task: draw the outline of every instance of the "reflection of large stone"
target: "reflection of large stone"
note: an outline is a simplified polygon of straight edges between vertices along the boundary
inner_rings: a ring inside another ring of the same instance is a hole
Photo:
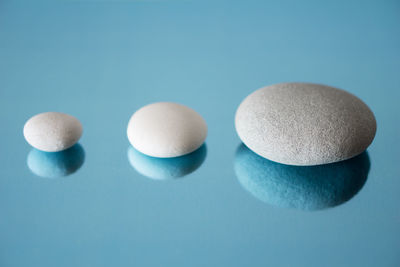
[[[85,157],[85,153],[83,148],[80,144],[76,144],[69,149],[58,152],[44,152],[36,149],[32,149],[29,153],[27,159],[27,164],[30,170],[35,174],[42,177],[53,178],[59,177],[66,176],[73,173],[79,169],[84,162]]]
[[[341,204],[352,198],[363,186],[367,178],[370,166],[370,162],[367,152],[348,160],[330,164],[314,166],[295,166],[285,165],[268,160],[256,154],[250,150],[242,143],[238,148],[236,153],[234,165],[236,174],[242,186],[257,198],[267,203],[278,206],[303,210],[317,210],[336,206]]]
[[[144,154],[138,151],[131,146],[129,147],[128,152],[128,159],[130,163],[137,171],[143,175],[153,179],[169,179],[178,178],[186,175],[196,170],[203,162],[205,158],[207,153],[207,149],[204,143],[200,148],[193,152],[189,154],[180,157],[168,158],[161,158],[151,157]]]

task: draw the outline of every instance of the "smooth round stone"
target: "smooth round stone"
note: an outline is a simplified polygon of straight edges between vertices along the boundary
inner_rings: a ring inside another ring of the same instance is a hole
[[[58,152],[46,152],[35,149],[32,149],[28,155],[27,160],[27,164],[30,170],[35,174],[41,177],[50,178],[56,178],[66,176],[71,174],[75,172],[83,165],[85,157],[85,153],[83,147],[79,144],[75,144],[75,145],[65,150]]]
[[[245,145],[261,156],[276,162],[292,165],[316,165],[330,163],[345,160],[360,154],[370,145],[374,138],[376,131],[376,121],[372,112],[365,103],[355,96],[345,91],[328,86],[308,83],[283,83],[262,88],[254,92],[244,99],[236,113],[235,124],[237,133]]]
[[[132,167],[136,169],[139,173],[149,178],[157,180],[169,180],[183,177],[193,172],[201,166],[204,161],[206,157],[207,151],[206,146],[204,143],[200,148],[190,153],[183,156],[170,158],[163,158],[151,157],[144,154],[138,151],[131,146],[129,146],[128,153],[128,159]]]
[[[245,145],[241,144],[237,150],[234,163],[235,172],[241,185],[256,198],[266,203],[279,207],[303,210],[320,210],[337,206],[353,198],[361,189],[364,185],[367,179],[370,167],[370,163],[367,151],[351,159],[335,163],[313,166],[295,166],[282,164],[271,161],[260,156],[248,149]]]
[[[190,108],[181,104],[166,102],[160,102],[144,106],[133,114],[128,124],[127,131],[128,138],[133,147],[142,153],[149,156],[165,158],[181,156],[192,152],[200,147],[204,143],[207,133],[207,125],[203,118],[196,112]]]
[[[48,152],[58,152],[69,148],[78,142],[82,134],[82,126],[78,119],[70,115],[57,112],[46,112],[34,116],[26,122],[23,130],[24,136],[27,142],[32,146],[37,149]]]

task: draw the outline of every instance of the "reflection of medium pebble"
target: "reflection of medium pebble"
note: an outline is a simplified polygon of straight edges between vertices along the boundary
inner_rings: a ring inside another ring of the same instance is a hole
[[[198,148],[204,143],[207,133],[207,125],[203,118],[196,112],[190,108],[181,104],[166,102],[160,102],[144,106],[133,114],[128,124],[127,131],[128,138],[133,147],[139,151],[149,156],[165,158],[181,156],[192,152]]]
[[[372,112],[365,103],[353,95],[342,90],[327,86],[307,83],[283,83],[265,87],[254,92],[244,99],[236,113],[235,124],[237,133],[244,144],[256,153],[270,160],[285,164],[296,165],[315,165],[335,162],[351,158],[363,152],[371,143],[374,138],[376,130],[376,122]]]
[[[42,177],[51,178],[55,178],[59,177],[66,176],[75,172],[81,167],[84,162],[85,155],[84,150],[80,144],[76,144],[68,149],[58,152],[44,152],[36,149],[32,149],[28,155],[27,160],[27,164],[30,170],[35,174]]]
[[[170,158],[161,158],[151,157],[144,154],[136,150],[131,146],[129,146],[128,153],[128,159],[130,163],[138,172],[147,177],[158,180],[165,180],[179,178],[189,174],[199,168],[205,159],[207,152],[206,146],[204,143],[200,148],[191,153],[187,154],[183,156]]]
[[[367,178],[370,167],[370,163],[367,151],[351,159],[331,164],[312,166],[294,166],[277,163],[266,159],[254,153],[242,144],[237,150],[234,163],[235,171],[240,184],[255,197],[260,200],[275,206],[305,210],[318,210],[336,206],[341,204],[347,201],[357,194],[364,184]]]
[[[71,147],[78,142],[82,134],[82,126],[78,119],[70,115],[57,112],[46,112],[34,116],[27,121],[23,130],[26,141],[35,148],[47,152],[55,152],[64,150]]]

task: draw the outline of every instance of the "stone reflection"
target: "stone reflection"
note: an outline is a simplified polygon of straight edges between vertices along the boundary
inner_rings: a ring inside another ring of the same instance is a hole
[[[164,180],[177,178],[182,177],[191,173],[201,166],[204,161],[206,157],[207,151],[206,145],[204,143],[200,148],[193,152],[189,154],[183,156],[171,158],[161,158],[151,157],[144,154],[138,151],[131,146],[128,149],[128,159],[133,168],[137,170],[141,174],[147,177],[158,180]]]
[[[235,157],[234,166],[237,177],[242,186],[254,196],[260,200],[275,206],[304,210],[321,210],[339,205],[347,201],[357,194],[366,182],[370,167],[370,161],[367,152],[364,152],[358,156],[345,161],[323,165],[313,166],[293,166],[277,163],[266,159],[256,154],[250,150],[242,143],[238,148]]]
[[[29,153],[27,157],[27,164],[29,168],[32,172],[38,176],[48,178],[54,178],[66,176],[71,174],[75,172],[83,165],[85,157],[85,153],[83,148],[80,144],[76,144],[70,148],[63,151],[57,152],[46,152],[35,149],[32,149]]]

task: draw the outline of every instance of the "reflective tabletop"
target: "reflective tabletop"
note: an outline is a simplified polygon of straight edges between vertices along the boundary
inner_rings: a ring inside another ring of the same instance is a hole
[[[20,1],[2,0],[0,4],[0,199],[0,267],[93,266],[400,266],[400,209],[399,125],[400,74],[400,3],[396,1],[187,1],[181,0],[125,1]],[[377,136],[366,152],[348,161],[313,167],[296,167],[279,164],[259,157],[241,143],[234,129],[234,114],[241,101],[254,90],[267,85],[294,81],[321,83],[344,89],[361,98],[375,114],[378,126]],[[191,107],[205,118],[209,131],[205,144],[198,150],[184,157],[165,160],[147,157],[131,147],[126,136],[126,129],[130,116],[143,105],[161,101],[177,102]],[[84,131],[78,144],[62,153],[48,154],[32,149],[23,138],[23,124],[33,115],[47,111],[58,111],[73,115],[81,121]]]

